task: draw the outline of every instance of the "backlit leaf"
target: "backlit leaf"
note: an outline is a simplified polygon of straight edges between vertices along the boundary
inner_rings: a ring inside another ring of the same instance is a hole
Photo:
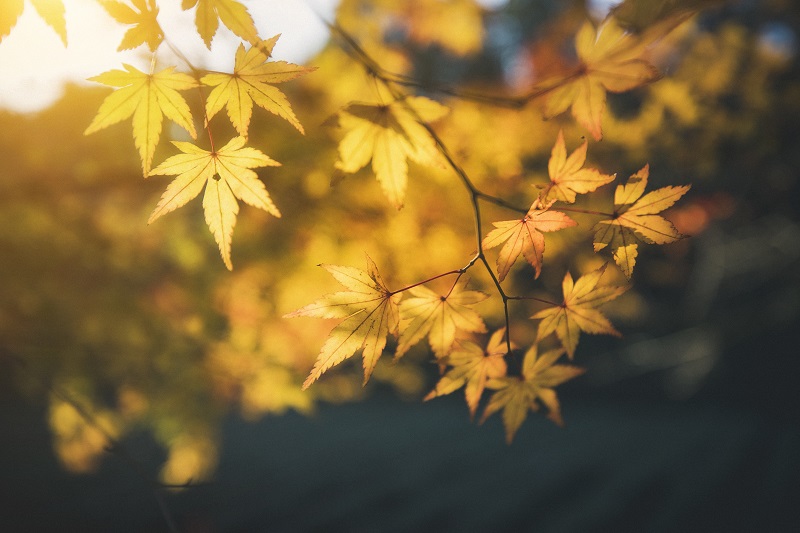
[[[439,381],[434,388],[424,399],[426,401],[439,396],[447,395],[465,386],[465,398],[472,418],[475,414],[481,397],[488,381],[506,376],[507,366],[504,358],[508,351],[508,343],[504,340],[505,328],[501,328],[492,335],[485,349],[469,341],[465,341],[446,358],[445,362],[452,367]]]
[[[285,315],[286,318],[305,316],[323,318],[344,318],[333,330],[323,346],[311,372],[303,384],[303,389],[307,388],[329,369],[347,359],[359,350],[363,350],[364,385],[368,381],[385,347],[388,333],[398,334],[399,314],[398,303],[403,294],[393,294],[385,285],[373,261],[367,256],[368,270],[364,271],[351,267],[331,265],[321,265],[349,290],[330,294],[296,311]]]
[[[586,157],[588,141],[586,141],[571,154],[568,158],[563,135],[563,131],[559,131],[558,138],[552,150],[548,165],[548,169],[551,182],[544,188],[540,194],[541,201],[556,200],[571,203],[575,201],[576,195],[591,192],[615,179],[615,175],[601,174],[597,169],[583,168]]]
[[[598,287],[598,283],[607,266],[605,263],[602,267],[581,277],[575,283],[569,271],[565,276],[562,284],[564,299],[562,304],[544,309],[531,317],[540,320],[536,339],[540,340],[554,332],[564,347],[570,359],[572,359],[579,340],[580,333],[620,335],[607,318],[597,309],[600,305],[616,298],[627,290],[627,287],[602,286]]]
[[[208,96],[206,104],[206,113],[209,120],[225,106],[233,125],[241,136],[247,136],[254,103],[266,110],[285,119],[303,134],[303,128],[295,116],[288,100],[282,92],[271,84],[279,83],[296,78],[314,70],[282,61],[267,62],[268,57],[260,48],[252,47],[247,51],[241,43],[236,52],[235,65],[233,74],[213,73],[202,76],[201,83],[215,87]]]
[[[649,166],[647,165],[630,177],[626,185],[618,185],[614,197],[614,215],[612,219],[599,221],[594,228],[594,248],[596,252],[606,248],[612,251],[615,261],[627,278],[631,277],[638,253],[638,241],[650,244],[666,244],[674,242],[683,237],[670,222],[658,214],[671,206],[689,190],[690,186],[668,186],[644,194],[649,176]]]
[[[246,140],[242,137],[236,137],[223,147],[211,153],[188,142],[172,142],[183,153],[169,158],[152,170],[151,175],[178,175],[167,188],[149,219],[149,224],[163,215],[181,207],[194,198],[205,188],[203,203],[206,222],[218,245],[222,259],[228,269],[232,269],[230,257],[232,235],[239,209],[237,198],[252,206],[262,209],[279,218],[280,213],[272,201],[264,185],[252,168],[281,165],[256,149],[244,146]]]
[[[481,419],[481,424],[491,415],[502,409],[502,417],[506,433],[506,440],[510,444],[519,428],[526,418],[529,410],[538,411],[541,404],[547,408],[548,418],[558,425],[563,425],[558,398],[553,388],[564,382],[584,373],[585,369],[569,365],[559,365],[553,364],[565,353],[563,349],[553,350],[538,356],[538,345],[534,344],[525,355],[521,377],[506,377],[493,380],[488,384],[489,388],[495,389]]]
[[[186,74],[174,72],[174,67],[169,67],[153,74],[147,74],[125,63],[125,71],[112,70],[89,79],[118,89],[103,100],[96,116],[84,133],[88,135],[133,116],[133,131],[134,141],[140,156],[145,177],[149,174],[155,149],[162,131],[163,116],[165,115],[182,127],[195,139],[196,133],[189,106],[178,91],[187,90],[197,86],[197,82]]]
[[[408,290],[414,297],[406,298],[400,305],[401,318],[405,324],[399,339],[395,357],[399,358],[411,347],[427,335],[432,349],[437,358],[443,357],[451,351],[457,330],[478,333],[485,332],[486,328],[480,316],[469,307],[484,300],[489,296],[483,292],[465,290],[469,280],[463,276],[448,294],[440,295],[421,285]]]
[[[487,234],[482,243],[484,249],[490,249],[504,243],[497,260],[498,276],[500,282],[504,279],[517,258],[521,255],[535,268],[537,279],[541,272],[545,242],[543,232],[553,232],[578,224],[562,212],[548,210],[555,200],[543,204],[540,199],[535,200],[527,214],[521,219],[493,222],[495,228]]]

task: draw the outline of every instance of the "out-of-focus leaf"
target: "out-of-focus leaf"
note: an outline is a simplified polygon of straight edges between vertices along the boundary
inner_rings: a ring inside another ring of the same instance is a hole
[[[356,172],[372,161],[372,168],[387,198],[398,209],[402,208],[406,193],[408,168],[407,159],[426,165],[439,165],[440,159],[434,139],[419,120],[430,122],[437,120],[446,114],[447,108],[425,97],[410,97],[387,104],[351,104],[339,114],[340,124],[347,132],[339,144],[339,160],[335,167],[347,173]]]
[[[159,9],[154,0],[131,0],[134,8],[119,0],[101,0],[102,7],[119,23],[133,26],[125,34],[119,46],[119,51],[135,48],[146,43],[151,51],[155,51],[163,40],[164,34],[157,20]]]

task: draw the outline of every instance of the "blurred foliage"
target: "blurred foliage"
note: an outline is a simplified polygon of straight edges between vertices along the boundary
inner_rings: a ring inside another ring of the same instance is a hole
[[[365,251],[374,259],[392,289],[465,265],[476,249],[470,199],[449,171],[410,166],[406,206],[398,212],[388,205],[370,172],[363,170],[331,185],[341,133],[326,120],[351,101],[373,101],[376,82],[333,41],[310,62],[318,71],[283,87],[307,133],[303,138],[281,120],[254,120],[250,140],[284,166],[258,172],[284,216],[280,221],[249,207],[241,210],[233,245],[236,270],[227,273],[204,226],[201,206],[193,204],[149,226],[145,224],[166,182],[157,176],[143,181],[127,128],[118,125],[90,138],[82,136],[106,91],[72,88],[53,108],[28,117],[0,111],[0,277],[0,351],[26,363],[15,375],[21,389],[34,398],[46,394],[36,375],[52,390],[66,390],[115,439],[135,431],[149,431],[167,452],[160,478],[169,484],[202,479],[214,472],[221,417],[235,409],[248,419],[295,410],[310,414],[318,401],[351,402],[384,385],[417,402],[437,377],[426,346],[419,344],[394,366],[382,359],[365,390],[357,363],[344,364],[305,392],[299,390],[332,323],[311,319],[283,320],[280,316],[338,288],[319,264],[363,265]],[[688,200],[666,214],[683,233],[696,236],[730,220],[745,225],[767,211],[796,219],[798,162],[782,160],[800,104],[796,23],[789,0],[718,7],[691,19],[648,53],[666,79],[624,95],[609,95],[602,143],[590,143],[587,165],[625,177],[650,162],[652,187],[693,183]],[[420,79],[429,97],[440,98],[434,86],[463,87],[501,95],[517,93],[573,62],[572,36],[588,14],[583,4],[512,1],[492,12],[469,0],[439,1],[342,0],[337,19],[386,70]],[[547,182],[547,158],[560,128],[572,148],[587,134],[565,115],[543,122],[539,101],[516,110],[445,97],[450,112],[435,129],[481,190],[525,207]],[[695,252],[692,239],[662,249],[641,251],[633,289],[605,309],[623,333],[637,330],[658,313],[649,297],[687,285]],[[513,269],[508,292],[558,295],[565,269],[578,276],[604,264],[580,234],[548,235],[547,264],[536,286],[529,265]],[[52,394],[49,415],[56,453],[68,469],[85,472],[95,466],[105,447],[104,436],[63,398]],[[515,343],[530,346],[536,331],[529,317],[543,306],[521,302],[510,307]],[[476,305],[491,332],[504,325],[502,304],[496,296]],[[693,8],[697,1],[636,11],[626,2],[625,13],[646,25],[673,9]],[[606,187],[581,204],[588,210],[610,205],[613,187]],[[473,289],[488,289],[492,283],[484,271],[473,272]],[[484,225],[508,217],[500,208],[486,207]],[[624,275],[609,267],[607,283],[624,284]],[[154,160],[162,161],[172,148],[161,142]],[[595,220],[577,213],[574,217],[587,231]]]

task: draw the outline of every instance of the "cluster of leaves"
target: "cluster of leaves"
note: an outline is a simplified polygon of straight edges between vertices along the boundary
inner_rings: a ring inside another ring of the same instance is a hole
[[[392,291],[368,256],[366,271],[350,266],[322,265],[347,290],[330,294],[285,316],[342,320],[332,330],[302,388],[306,389],[334,366],[361,352],[365,385],[393,335],[397,360],[426,337],[443,374],[426,400],[463,389],[471,417],[476,414],[485,391],[492,391],[482,419],[502,409],[509,443],[530,410],[546,409],[548,418],[561,424],[560,406],[553,388],[583,372],[581,368],[558,362],[565,355],[572,361],[582,333],[620,335],[598,307],[620,296],[627,288],[600,284],[607,264],[573,279],[569,272],[564,273],[562,300],[510,294],[503,284],[520,256],[533,268],[533,279],[538,279],[545,265],[545,233],[581,231],[569,212],[598,217],[586,234],[596,252],[608,251],[626,279],[632,277],[640,244],[668,244],[682,236],[661,214],[688,191],[688,186],[665,187],[646,193],[648,166],[615,188],[613,207],[601,212],[573,206],[581,195],[588,195],[613,182],[617,177],[586,166],[588,140],[568,155],[564,133],[559,131],[547,167],[550,181],[536,186],[529,208],[523,208],[479,190],[433,126],[449,113],[443,103],[407,92],[416,81],[384,69],[340,24],[330,26],[351,59],[377,81],[374,100],[347,103],[335,116],[344,133],[338,145],[337,172],[352,175],[369,165],[390,205],[401,210],[407,198],[409,162],[448,172],[469,194],[474,213],[477,250],[465,266]],[[84,132],[88,135],[129,119],[144,177],[175,176],[150,216],[149,223],[183,206],[203,192],[203,214],[226,267],[232,270],[231,241],[241,201],[279,218],[281,214],[255,170],[281,164],[248,143],[254,104],[287,121],[302,134],[304,130],[285,95],[275,85],[310,73],[314,69],[269,59],[279,36],[262,40],[246,7],[237,0],[182,0],[183,10],[195,9],[197,31],[209,49],[221,22],[241,39],[231,73],[202,71],[186,61],[182,73],[175,64],[157,68],[157,51],[165,46],[182,55],[159,24],[157,0],[97,0],[114,20],[130,27],[119,45],[120,50],[146,46],[153,54],[148,71],[127,64],[90,79],[113,88]],[[569,111],[596,142],[602,139],[606,92],[623,92],[657,81],[661,75],[645,57],[647,48],[680,22],[674,18],[637,35],[625,32],[612,16],[597,27],[586,21],[575,37],[576,68],[532,86],[525,97],[493,100],[519,106],[541,102],[543,117],[550,118]],[[530,316],[539,323],[534,342],[524,352],[513,343],[508,305],[516,301],[541,307]],[[492,329],[474,307],[491,297],[488,292],[468,289],[468,273],[482,268],[505,311],[505,323]],[[200,122],[208,135],[208,148],[196,142],[172,141],[179,153],[153,164],[166,116],[196,141]],[[31,0],[34,6],[66,42],[61,1]],[[237,135],[224,144],[215,142],[211,121],[224,109]],[[510,210],[514,218],[491,221],[494,228],[484,233],[482,207],[486,203]],[[17,0],[1,11],[0,38],[9,32],[24,5]],[[422,43],[437,41],[431,29],[419,24],[412,37]],[[493,99],[441,88],[440,94],[492,103]],[[476,44],[457,41],[441,43],[460,54],[475,49]],[[454,279],[445,291],[435,292],[428,285],[443,278]],[[522,353],[521,371],[514,374],[507,360]],[[492,331],[485,347],[474,336]],[[494,269],[487,251],[499,247]],[[198,97],[195,105],[184,96],[192,89]],[[422,17],[412,9],[409,17]]]
[[[195,9],[196,30],[209,49],[220,22],[244,41],[236,51],[233,73],[204,72],[185,62],[191,73],[178,72],[173,64],[160,70],[156,68],[157,50],[166,42],[166,36],[157,19],[159,8],[156,0],[97,0],[116,22],[130,26],[119,45],[119,51],[145,46],[154,54],[148,72],[127,64],[90,79],[116,89],[104,101],[85,133],[91,134],[132,117],[132,133],[141,161],[144,178],[154,175],[177,175],[176,179],[168,186],[149,222],[184,205],[205,190],[203,202],[206,222],[217,243],[225,265],[231,270],[230,243],[238,211],[237,199],[279,217],[279,212],[253,168],[280,165],[258,149],[245,146],[254,104],[288,121],[300,132],[305,133],[286,96],[274,85],[291,80],[314,70],[282,61],[268,61],[279,36],[262,41],[246,7],[237,0],[182,0],[183,10]],[[203,123],[208,132],[210,150],[191,143],[176,142],[175,146],[182,152],[153,168],[153,158],[161,137],[165,116],[184,129],[196,141],[195,117],[181,92],[196,89],[203,108]],[[32,0],[35,8],[67,45],[67,39],[63,3],[59,0]],[[239,136],[216,150],[210,122],[223,107]],[[9,33],[23,9],[23,0],[0,7],[0,39]],[[204,87],[213,88],[207,96]]]
[[[554,387],[582,373],[581,368],[556,363],[563,353],[573,359],[581,333],[620,335],[598,307],[624,293],[627,288],[599,284],[607,264],[574,280],[568,271],[564,277],[562,303],[526,296],[510,296],[501,285],[520,255],[534,268],[534,279],[542,272],[545,248],[545,234],[575,227],[578,223],[553,205],[576,203],[577,195],[590,193],[614,181],[616,176],[585,167],[588,140],[568,156],[563,132],[559,132],[548,163],[549,183],[544,184],[528,209],[523,210],[477,189],[430,124],[445,116],[447,109],[430,99],[407,95],[400,87],[409,83],[386,72],[341,28],[336,27],[356,58],[380,82],[378,103],[352,103],[339,112],[339,125],[346,131],[339,145],[338,169],[352,174],[369,164],[391,205],[402,208],[407,186],[407,158],[424,165],[449,167],[472,194],[479,248],[467,265],[395,291],[388,288],[369,256],[367,271],[345,266],[323,265],[347,290],[329,295],[285,316],[342,319],[327,338],[303,388],[307,388],[331,368],[361,351],[365,385],[392,335],[396,338],[395,360],[426,335],[440,368],[448,369],[426,399],[449,394],[463,387],[470,414],[474,417],[485,389],[494,389],[482,419],[502,409],[507,439],[510,443],[529,410],[547,409],[549,419],[560,424],[562,420]],[[576,48],[581,64],[574,72],[544,83],[530,94],[544,97],[546,118],[572,109],[573,115],[598,140],[602,137],[601,122],[606,90],[620,92],[657,80],[660,74],[641,57],[645,40],[625,33],[611,17],[596,30],[588,21],[577,34]],[[615,192],[613,211],[601,212],[565,206],[560,209],[599,216],[592,231],[595,252],[608,248],[626,279],[633,273],[639,242],[665,244],[683,238],[668,220],[659,215],[688,191],[689,186],[661,188],[644,195],[649,170],[646,165]],[[470,334],[488,332],[483,318],[471,307],[490,297],[484,292],[467,290],[467,271],[480,264],[484,265],[505,308],[506,324],[492,334],[485,349],[468,338]],[[508,306],[510,300],[531,300],[548,305],[530,317],[539,321],[536,339],[524,355],[520,375],[509,375],[506,359],[517,351],[511,339]],[[480,199],[517,211],[523,217],[493,222],[494,229],[481,236]],[[456,279],[443,295],[424,285],[450,275]],[[495,273],[486,259],[485,251],[500,246]],[[553,335],[557,346],[539,356],[542,346],[553,346]]]

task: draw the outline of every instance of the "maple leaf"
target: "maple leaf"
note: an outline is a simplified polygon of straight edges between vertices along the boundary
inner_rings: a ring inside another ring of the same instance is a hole
[[[446,114],[447,108],[425,97],[410,97],[388,104],[351,104],[339,114],[340,125],[347,130],[339,145],[339,160],[335,167],[347,173],[357,172],[372,160],[372,168],[387,198],[399,210],[403,205],[407,186],[408,158],[422,165],[440,165],[440,160],[435,141],[428,131],[419,121],[433,122]]]
[[[134,141],[140,156],[145,177],[149,174],[155,149],[161,134],[164,114],[196,138],[196,132],[189,107],[178,91],[187,90],[197,86],[197,82],[186,74],[174,72],[174,67],[169,67],[153,74],[148,74],[124,63],[125,71],[115,69],[88,79],[88,80],[119,88],[105,98],[92,122],[83,134],[88,135],[133,116],[132,120]]]
[[[440,295],[421,285],[408,290],[413,296],[402,301],[400,305],[400,317],[406,324],[399,338],[395,358],[399,358],[411,347],[427,335],[432,349],[437,358],[442,358],[451,351],[455,338],[456,330],[478,333],[484,333],[486,329],[482,319],[470,306],[485,300],[489,296],[483,292],[465,290],[468,283],[468,278],[461,278],[446,295]]]
[[[624,92],[658,79],[660,75],[656,68],[640,57],[644,49],[644,42],[632,35],[628,34],[610,16],[597,30],[588,20],[580,29],[575,40],[576,50],[580,63],[577,71],[562,80],[547,96],[544,113],[547,119],[562,113],[571,107],[574,118],[591,133],[595,140],[602,139],[601,117],[606,105],[606,92]],[[543,82],[542,87],[553,87],[553,80]]]
[[[497,390],[492,395],[481,419],[481,424],[491,415],[502,409],[502,416],[506,434],[506,441],[510,444],[519,428],[526,418],[529,410],[538,411],[541,403],[548,409],[547,417],[559,426],[563,426],[558,398],[553,388],[560,384],[584,373],[585,369],[569,365],[559,365],[553,364],[565,353],[563,349],[552,350],[538,356],[538,345],[534,344],[525,355],[523,363],[522,376],[507,377],[491,380],[486,387]]]
[[[403,295],[392,293],[385,285],[374,262],[367,256],[367,271],[351,267],[331,265],[322,265],[337,281],[350,290],[330,294],[298,310],[283,316],[287,318],[305,316],[323,318],[340,318],[345,319],[334,327],[323,346],[311,372],[301,387],[305,390],[324,373],[329,369],[347,359],[359,350],[363,350],[364,385],[368,381],[386,344],[386,340],[389,333],[397,334],[399,325],[399,301]]]
[[[535,268],[537,279],[540,275],[545,245],[543,232],[553,232],[578,224],[562,212],[548,210],[556,200],[544,203],[537,198],[533,203],[526,215],[521,219],[493,222],[495,228],[487,234],[482,243],[483,249],[490,249],[504,243],[497,260],[498,277],[502,282],[517,258],[521,255]]]
[[[504,340],[505,328],[501,328],[492,335],[485,349],[469,341],[465,341],[456,349],[445,358],[445,362],[452,367],[439,381],[431,392],[425,397],[424,402],[436,397],[449,394],[465,386],[465,398],[472,418],[475,414],[481,397],[488,381],[505,376],[507,367],[504,357],[508,352],[508,343]]]
[[[253,43],[259,41],[254,22],[246,7],[236,0],[182,0],[182,9],[187,10],[197,6],[195,18],[195,22],[198,32],[208,48],[211,49],[211,42],[217,31],[220,20],[235,34],[244,40]]]
[[[649,176],[649,164],[640,170],[631,176],[625,185],[618,185],[615,191],[613,219],[599,221],[595,226],[594,248],[596,252],[607,247],[612,250],[614,260],[628,279],[631,277],[638,253],[638,240],[650,244],[665,244],[675,242],[683,237],[670,222],[658,214],[672,205],[689,190],[691,186],[667,186],[644,194]]]
[[[116,0],[101,0],[102,7],[119,23],[133,26],[125,34],[118,48],[119,51],[132,49],[146,43],[151,51],[155,51],[163,40],[164,34],[157,20],[159,10],[154,0],[131,0],[133,8],[122,1]]]
[[[541,340],[554,331],[572,360],[581,331],[592,334],[607,334],[620,336],[620,334],[603,314],[596,308],[602,304],[614,299],[626,291],[629,287],[603,286],[596,286],[607,267],[607,263],[600,268],[581,277],[574,283],[570,272],[566,272],[562,285],[564,299],[562,304],[545,309],[530,317],[541,320],[538,327],[537,339]]]
[[[591,192],[615,179],[615,175],[601,174],[597,169],[583,168],[586,157],[588,142],[587,140],[571,154],[567,157],[566,149],[562,130],[560,130],[555,144],[552,150],[548,165],[548,170],[551,182],[541,191],[540,196],[541,201],[556,200],[571,203],[575,202],[577,194],[583,194]]]
[[[267,62],[268,56],[262,49],[251,47],[247,52],[241,43],[236,52],[234,74],[218,73],[207,74],[200,79],[203,84],[214,87],[207,99],[206,106],[207,119],[209,120],[224,107],[227,107],[228,116],[239,134],[246,137],[250,122],[254,103],[291,123],[299,132],[304,133],[303,128],[295,116],[288,100],[282,92],[271,84],[289,81],[314,70],[282,61]]]
[[[280,213],[272,201],[264,185],[252,168],[281,165],[256,149],[244,146],[246,140],[242,137],[235,137],[223,147],[215,151],[207,151],[187,142],[172,142],[182,153],[169,158],[152,170],[151,175],[178,175],[167,188],[149,219],[148,224],[162,216],[181,207],[199,195],[205,185],[203,203],[205,220],[218,245],[222,259],[228,269],[232,269],[230,257],[231,239],[239,208],[236,197],[250,205],[264,210],[276,217],[280,217]]]
[[[65,9],[62,0],[29,0],[39,15],[58,35],[65,47],[67,45],[67,36],[65,14]],[[0,43],[7,36],[16,24],[19,17],[24,10],[24,0],[4,0],[0,6]]]

